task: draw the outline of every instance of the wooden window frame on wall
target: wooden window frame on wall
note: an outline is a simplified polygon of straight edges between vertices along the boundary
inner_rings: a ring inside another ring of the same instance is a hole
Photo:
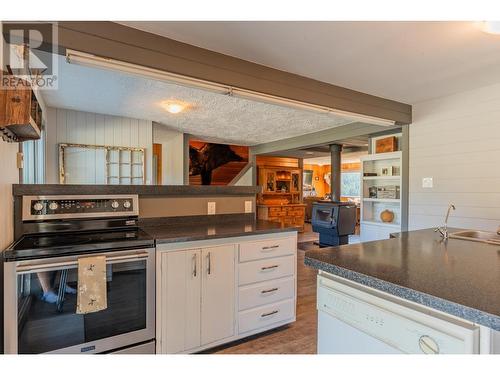
[[[64,152],[66,148],[76,148],[99,149],[105,149],[107,154],[110,151],[121,151],[142,152],[142,169],[141,167],[142,175],[142,185],[145,185],[146,178],[145,173],[145,149],[143,148],[130,147],[114,146],[92,145],[68,143],[59,143],[59,184],[65,184],[65,154]],[[106,180],[106,184],[108,184],[108,169],[106,164],[105,174]],[[106,160],[108,159],[106,155]]]

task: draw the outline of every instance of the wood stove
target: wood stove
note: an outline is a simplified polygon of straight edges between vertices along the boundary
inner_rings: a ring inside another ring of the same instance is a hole
[[[312,227],[313,231],[319,233],[319,246],[336,246],[348,243],[348,236],[355,233],[356,217],[356,206],[354,203],[344,202],[322,201],[313,203],[312,214]]]

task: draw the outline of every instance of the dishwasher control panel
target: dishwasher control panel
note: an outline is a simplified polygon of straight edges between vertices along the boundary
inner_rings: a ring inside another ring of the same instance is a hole
[[[328,314],[331,318],[340,320],[354,329],[379,340],[404,353],[429,354],[468,354],[477,353],[479,349],[478,341],[479,333],[479,327],[458,320],[453,322],[447,317],[440,318],[433,310],[432,315],[423,312],[353,287],[335,281],[323,276],[318,276],[318,290],[317,309]]]

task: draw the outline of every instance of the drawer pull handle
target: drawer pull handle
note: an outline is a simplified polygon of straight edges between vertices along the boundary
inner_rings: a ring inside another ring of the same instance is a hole
[[[273,266],[269,266],[261,267],[262,272],[263,271],[272,269],[280,267],[277,265],[271,265]]]
[[[194,267],[193,270],[193,277],[197,277],[197,255],[196,252],[193,256]]]
[[[280,288],[274,287],[276,288],[272,288],[267,290],[263,290],[262,289],[261,294],[265,294],[277,291]]]
[[[262,318],[276,314],[280,311],[278,310],[274,310],[274,311],[267,313],[261,314],[261,316]]]
[[[278,248],[279,248],[280,245],[273,245],[271,246],[266,246],[262,247],[262,251],[266,251],[271,250]]]

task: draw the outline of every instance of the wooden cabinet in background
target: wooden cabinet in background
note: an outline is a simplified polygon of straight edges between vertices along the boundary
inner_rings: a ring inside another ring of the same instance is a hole
[[[304,230],[305,211],[306,204],[298,204],[276,205],[259,204],[257,207],[258,215],[259,220],[265,220],[277,222],[281,223],[283,226],[288,225],[293,225],[299,227],[300,232]]]
[[[279,195],[288,196],[291,201],[299,201],[301,192],[301,169],[279,168],[273,168],[259,167],[259,177],[258,184],[263,186],[263,195]]]

